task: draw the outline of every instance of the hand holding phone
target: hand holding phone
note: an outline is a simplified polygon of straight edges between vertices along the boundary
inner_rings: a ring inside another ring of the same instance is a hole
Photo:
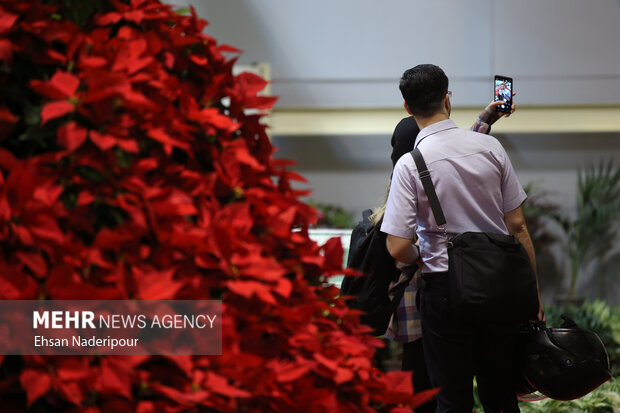
[[[496,75],[494,79],[494,101],[502,100],[506,103],[497,106],[496,109],[498,112],[511,113],[511,109],[513,102],[512,97],[513,83],[513,79],[510,77]]]

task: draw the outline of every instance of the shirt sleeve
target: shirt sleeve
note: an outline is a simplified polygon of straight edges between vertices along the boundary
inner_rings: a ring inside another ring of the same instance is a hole
[[[413,239],[415,234],[416,225],[417,203],[417,197],[415,184],[412,174],[413,170],[409,168],[404,158],[398,161],[395,167],[393,174],[385,212],[381,227],[381,231],[391,235],[409,239]]]
[[[510,159],[502,147],[503,168],[502,183],[503,213],[509,212],[519,207],[525,200],[527,196],[520,183],[513,168]]]

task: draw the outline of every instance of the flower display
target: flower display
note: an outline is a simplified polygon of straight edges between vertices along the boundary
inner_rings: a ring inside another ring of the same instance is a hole
[[[294,189],[291,182],[305,179],[289,169],[292,162],[276,159],[262,119],[276,98],[258,95],[267,82],[251,72],[233,76],[232,68],[240,51],[219,43],[202,31],[208,23],[193,11],[184,15],[155,0],[32,1],[0,0],[0,300],[223,300],[223,354],[215,356],[0,356],[0,405],[8,411],[130,412],[407,412],[433,395],[429,392],[414,396],[409,372],[381,373],[372,363],[375,348],[381,345],[338,296],[338,289],[324,282],[330,275],[342,273],[342,248],[337,238],[320,247],[308,237],[308,227],[317,220],[317,212],[299,199],[305,192]]]

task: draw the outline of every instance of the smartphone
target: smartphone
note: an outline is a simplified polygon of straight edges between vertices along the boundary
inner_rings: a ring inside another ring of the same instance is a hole
[[[494,101],[503,100],[507,103],[497,106],[496,109],[497,111],[506,113],[510,113],[513,101],[512,102],[513,80],[511,77],[496,75],[494,79]]]

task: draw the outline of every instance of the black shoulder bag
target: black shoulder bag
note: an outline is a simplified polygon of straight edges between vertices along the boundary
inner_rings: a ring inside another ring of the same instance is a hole
[[[526,251],[516,237],[512,235],[483,232],[466,232],[447,239],[447,245],[449,261],[449,296],[452,310],[467,319],[488,322],[519,322],[537,319],[539,306],[536,276]],[[445,228],[446,221],[431,178],[423,157],[419,149],[415,148],[411,153],[416,164],[422,184],[438,226]]]

